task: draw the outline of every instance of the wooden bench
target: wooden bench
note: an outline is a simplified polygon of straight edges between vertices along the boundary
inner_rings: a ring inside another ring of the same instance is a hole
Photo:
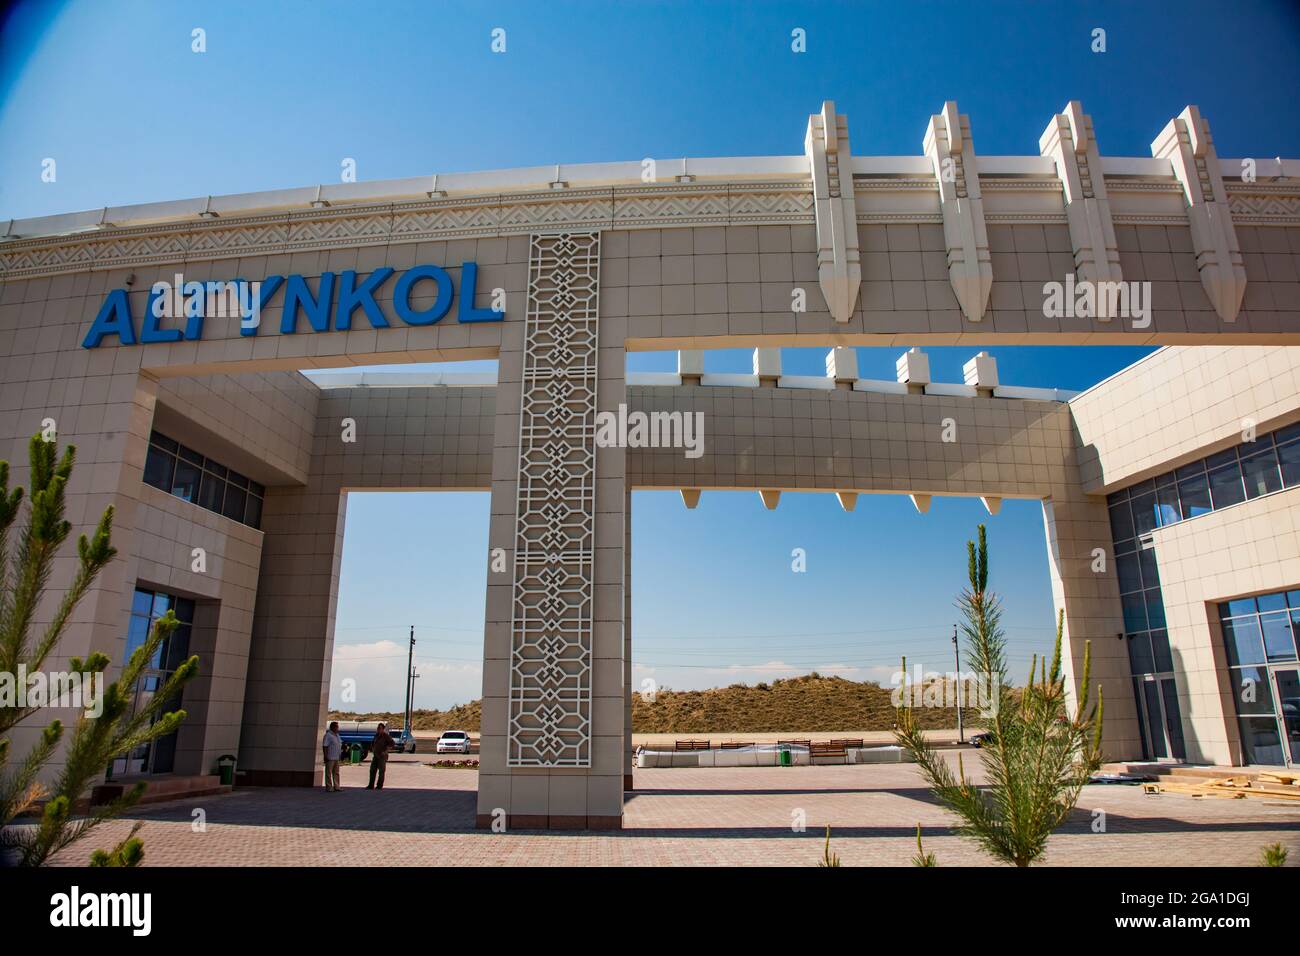
[[[847,751],[839,742],[833,741],[826,742],[813,742],[810,746],[810,762],[816,763],[818,758],[838,758],[847,763]]]
[[[725,741],[720,744],[720,748],[724,750],[731,750],[740,749],[750,745],[746,742],[742,741]]]
[[[778,740],[777,742],[778,746],[784,745],[795,746],[799,746],[807,749],[811,749],[811,740],[803,739],[790,739],[788,740]]]
[[[864,744],[863,739],[834,739],[829,742],[832,744],[837,745],[843,748],[863,748]]]
[[[711,749],[711,743],[707,740],[675,740],[675,750],[679,752],[684,751],[701,751]]]

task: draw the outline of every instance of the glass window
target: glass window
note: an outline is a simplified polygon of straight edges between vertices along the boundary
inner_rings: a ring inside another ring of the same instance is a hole
[[[250,495],[247,502],[246,512],[244,520],[245,524],[256,529],[260,527],[260,522],[263,502],[261,497]]]
[[[1214,470],[1220,467],[1228,465],[1235,465],[1238,459],[1237,449],[1235,447],[1208,457],[1205,460],[1207,470]]]
[[[1212,509],[1209,486],[1209,480],[1206,474],[1202,473],[1196,476],[1185,479],[1179,483],[1178,488],[1182,519],[1188,519],[1209,513]]]
[[[1235,464],[1209,472],[1209,477],[1213,508],[1218,510],[1240,502],[1245,498],[1239,466]]]
[[[1181,519],[1177,489],[1176,485],[1170,483],[1162,485],[1157,489],[1156,512],[1159,525],[1163,527],[1176,523]]]
[[[1281,465],[1282,480],[1284,487],[1292,487],[1300,483],[1300,441],[1278,446],[1277,452]]]
[[[1162,713],[1158,683],[1153,680],[1143,680],[1141,684],[1142,690],[1146,705],[1147,716],[1151,730],[1151,742],[1157,758],[1164,758],[1168,755],[1165,742],[1165,738],[1162,728]]]
[[[247,495],[245,490],[229,483],[226,489],[226,495],[223,507],[222,514],[237,521],[243,521]]]
[[[1256,597],[1256,604],[1258,609],[1261,613],[1266,612],[1283,610],[1287,607],[1285,593],[1280,592],[1270,594],[1260,595]]]
[[[1132,674],[1143,674],[1153,672],[1153,661],[1149,636],[1145,633],[1129,634],[1127,642]]]
[[[1168,673],[1174,670],[1171,650],[1167,630],[1159,629],[1150,632],[1154,668],[1155,672]]]
[[[1254,613],[1259,610],[1254,597],[1236,599],[1220,604],[1220,617],[1234,617]]]
[[[1149,625],[1152,629],[1163,628],[1166,624],[1161,591],[1156,588],[1145,591],[1146,608]]]
[[[1273,449],[1270,448],[1260,453],[1242,459],[1242,468],[1247,498],[1253,498],[1280,490],[1281,484],[1276,455]]]
[[[226,485],[223,479],[215,477],[210,472],[205,472],[197,500],[198,504],[205,509],[219,513],[221,512]]]
[[[1125,593],[1141,590],[1142,586],[1138,554],[1121,554],[1116,557],[1117,570],[1120,592]]]
[[[1283,761],[1283,754],[1276,717],[1271,716],[1265,717],[1239,717],[1243,749],[1243,757],[1247,764],[1281,765]]]
[[[1270,660],[1296,660],[1296,646],[1293,637],[1289,615],[1285,611],[1260,615],[1260,622],[1266,654]]]
[[[191,462],[183,460],[178,460],[171,488],[171,494],[187,501],[195,501],[199,486],[200,468]]]
[[[1156,500],[1154,491],[1137,496],[1132,499],[1133,518],[1136,533],[1140,535],[1153,530],[1157,527],[1156,508]]]
[[[147,617],[151,610],[153,597],[151,592],[140,589],[136,589],[133,596],[132,613]]]
[[[146,616],[132,614],[129,620],[125,659],[128,660],[135,650],[142,646],[147,638],[151,620]]]
[[[1248,664],[1261,664],[1265,661],[1262,638],[1257,617],[1250,617],[1230,619],[1223,622],[1223,627],[1229,664],[1233,666]]]
[[[1122,595],[1121,600],[1125,631],[1147,631],[1146,604],[1142,591],[1132,594]]]
[[[1238,715],[1274,714],[1274,707],[1271,685],[1267,669],[1263,667],[1232,668],[1230,673]]]
[[[1181,760],[1186,757],[1179,704],[1175,679],[1167,678],[1161,681],[1161,689],[1165,712],[1165,716],[1171,754],[1173,758]]]
[[[1148,588],[1159,587],[1158,567],[1156,557],[1156,552],[1154,548],[1143,548],[1137,554],[1141,570],[1144,587]]]
[[[1109,510],[1113,542],[1118,542],[1133,538],[1135,534],[1132,518],[1128,503],[1126,501],[1111,505]]]
[[[171,492],[173,474],[175,467],[175,456],[151,444],[148,448],[143,477],[145,483],[169,493]]]
[[[152,431],[150,437],[150,442],[164,450],[176,454],[178,447],[178,443],[156,431]]]

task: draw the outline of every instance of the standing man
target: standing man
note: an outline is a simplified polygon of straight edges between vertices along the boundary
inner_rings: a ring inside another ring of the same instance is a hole
[[[372,742],[371,753],[371,763],[369,783],[366,789],[383,789],[388,754],[394,745],[391,736],[387,733],[385,724],[380,722]],[[378,781],[376,785],[376,774]]]
[[[324,779],[326,792],[337,791],[341,790],[340,779],[340,764],[342,748],[342,741],[338,731],[338,721],[331,721],[322,739],[322,746],[324,762]]]

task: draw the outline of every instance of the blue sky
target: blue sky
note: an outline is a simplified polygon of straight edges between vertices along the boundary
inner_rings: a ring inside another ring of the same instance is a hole
[[[353,158],[360,180],[552,163],[800,153],[806,116],[829,97],[848,118],[857,154],[919,154],[927,117],[951,97],[971,116],[975,146],[981,154],[1033,154],[1049,116],[1075,98],[1092,114],[1103,154],[1148,156],[1151,139],[1190,101],[1202,107],[1221,156],[1300,156],[1293,95],[1300,86],[1300,7],[1293,3],[969,3],[541,3],[101,2],[20,3],[7,13],[0,45],[0,221],[111,205],[336,182],[343,158]],[[905,497],[876,495],[844,515],[832,496],[786,496],[776,513],[764,512],[752,494],[709,494],[689,513],[672,494],[639,493],[634,508],[634,639],[638,674],[673,687],[704,686],[812,670],[875,677],[903,652],[939,669],[948,662],[953,596],[962,584],[965,541],[980,520],[989,524],[995,586],[1004,594],[1015,665],[1049,644],[1053,626],[1040,507],[1015,501],[989,519],[976,501],[936,500],[930,515],[917,515]],[[337,672],[360,675],[361,707],[395,706],[401,699],[407,625],[419,625],[420,703],[442,706],[478,696],[487,495],[357,495],[350,504],[339,607]],[[1006,383],[1083,389],[1141,357],[1140,349],[994,348]],[[958,382],[968,349],[930,349],[936,379]],[[862,375],[891,379],[896,350],[863,350]],[[822,373],[820,352],[789,351],[785,368],[794,375]],[[710,355],[710,370],[744,370],[747,354]],[[667,354],[632,358],[633,369],[666,368]],[[808,573],[790,573],[790,551],[807,550]],[[791,53],[790,33],[806,30],[807,53]],[[506,53],[491,53],[491,30],[506,30]],[[206,30],[207,53],[191,52],[192,29]],[[1106,30],[1106,53],[1091,52],[1092,30]],[[41,182],[45,158],[57,160],[57,181]]]

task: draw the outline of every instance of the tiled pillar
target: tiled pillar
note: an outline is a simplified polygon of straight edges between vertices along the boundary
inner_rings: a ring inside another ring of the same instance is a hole
[[[497,418],[493,460],[490,548],[506,549],[509,580],[489,581],[486,617],[482,738],[477,823],[482,827],[620,828],[622,816],[624,753],[624,449],[595,447],[596,413],[625,403],[623,329],[617,319],[599,323],[600,233],[564,233],[531,237],[526,320],[517,334],[508,329],[499,364]]]
[[[1124,629],[1105,499],[1086,497],[1072,485],[1043,503],[1051,583],[1056,614],[1065,609],[1062,662],[1072,699],[1078,700],[1086,642],[1090,642],[1092,651],[1090,700],[1095,703],[1099,686],[1104,697],[1103,746],[1108,760],[1141,759],[1141,749],[1126,643],[1117,637]],[[1105,549],[1104,571],[1097,570],[1095,548]],[[1013,675],[1018,683],[1027,675]]]
[[[633,775],[634,763],[632,735],[633,722],[632,643],[632,544],[631,540],[632,526],[632,494],[630,488],[625,493],[624,575],[623,662],[624,704],[624,792],[634,789]]]
[[[76,543],[79,535],[92,533],[107,506],[113,506],[112,543],[118,554],[102,571],[77,605],[60,640],[43,663],[45,671],[66,669],[68,658],[102,651],[111,659],[106,679],[115,680],[123,664],[130,606],[136,571],[135,547],[138,501],[158,382],[139,372],[139,354],[128,350],[101,350],[98,354],[84,350],[68,359],[66,374],[56,379],[52,362],[11,363],[15,372],[28,378],[5,381],[7,398],[0,398],[0,458],[10,462],[9,488],[22,487],[30,495],[28,441],[52,420],[60,455],[70,444],[77,447],[74,469],[65,494],[65,516],[72,530],[55,559],[43,602],[36,609],[31,632],[39,636],[50,622],[57,603],[50,598],[69,586],[77,568]],[[61,719],[68,728],[78,721],[80,709],[49,707],[14,727],[10,735],[13,755],[25,756],[51,720]],[[36,327],[43,303],[35,292],[18,312],[22,321]],[[10,542],[12,549],[30,514],[30,503],[24,500]],[[62,746],[46,766],[41,778],[48,782],[63,765]],[[51,280],[33,280],[46,286]]]
[[[307,488],[270,488],[264,503],[262,561],[250,644],[238,768],[241,782],[262,785],[316,785],[321,771],[320,736],[327,712],[339,575],[347,496],[313,478]]]

